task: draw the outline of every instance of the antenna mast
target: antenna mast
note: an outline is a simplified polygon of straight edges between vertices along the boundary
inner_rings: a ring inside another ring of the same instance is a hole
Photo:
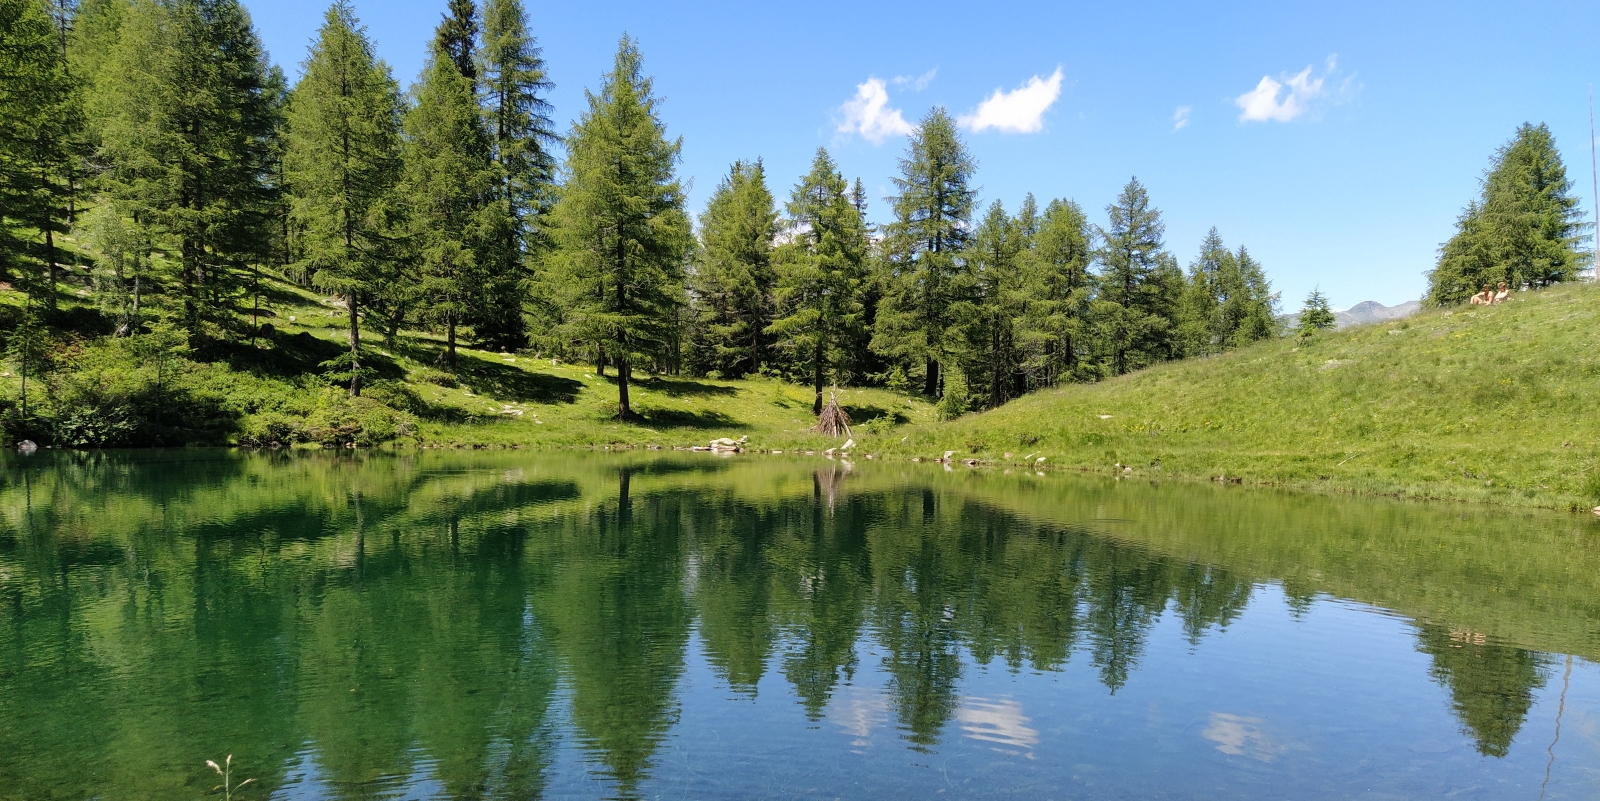
[[[1600,282],[1600,166],[1597,166],[1593,90],[1593,84],[1589,85],[1589,96],[1591,131],[1591,162],[1595,204],[1595,213],[1596,225],[1593,234],[1595,244],[1594,261],[1592,265],[1594,281]]]

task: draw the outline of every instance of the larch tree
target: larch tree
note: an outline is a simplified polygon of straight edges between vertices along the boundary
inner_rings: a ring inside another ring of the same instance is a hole
[[[415,103],[405,115],[404,167],[399,193],[408,205],[413,242],[420,257],[420,291],[426,314],[446,331],[446,346],[442,360],[453,371],[457,366],[457,329],[484,300],[485,262],[482,218],[498,210],[488,203],[494,185],[489,145],[470,79],[462,74],[448,52],[437,46],[414,92]]]
[[[567,137],[566,178],[552,221],[558,248],[551,262],[560,282],[571,287],[573,330],[598,346],[617,368],[618,414],[623,420],[634,417],[628,393],[632,367],[637,359],[662,360],[676,343],[678,310],[684,300],[684,264],[694,242],[682,187],[675,173],[682,140],[667,138],[650,78],[643,74],[641,53],[633,40],[625,36],[620,42],[612,70],[604,76],[599,92],[586,92],[588,106]]]
[[[1031,237],[1032,247],[1024,254],[1023,271],[1028,303],[1022,319],[1019,343],[1024,350],[1026,367],[1040,386],[1053,386],[1062,381],[1082,377],[1085,373],[1083,355],[1089,352],[1092,333],[1090,303],[1095,287],[1091,266],[1094,258],[1094,231],[1082,209],[1074,201],[1057,199],[1050,202],[1034,224],[1036,228]]]
[[[729,378],[758,372],[767,350],[766,327],[772,322],[772,299],[776,277],[773,267],[773,250],[777,227],[777,213],[761,161],[736,161],[719,184],[700,219],[700,257],[690,284],[695,296],[698,335],[693,346],[704,369],[715,369]]]
[[[78,108],[56,24],[38,0],[0,0],[0,278],[24,274],[23,263],[37,264],[42,281],[28,280],[29,295],[40,297],[51,310],[56,304],[57,257],[54,236],[64,230],[72,153],[71,144],[79,120]],[[34,231],[42,238],[42,248],[36,244]]]
[[[529,338],[523,310],[528,296],[529,266],[549,247],[542,220],[551,203],[555,164],[552,152],[558,141],[551,117],[552,109],[546,97],[552,89],[538,43],[528,30],[527,15],[521,0],[486,0],[482,16],[482,45],[478,52],[478,76],[495,174],[497,213],[492,219],[496,227],[485,235],[483,302],[472,320],[477,336],[486,342],[508,348],[524,346]]]
[[[341,296],[347,305],[349,350],[347,355],[350,395],[360,395],[361,384],[360,306],[365,296],[381,288],[390,225],[383,216],[401,169],[400,94],[386,66],[376,58],[371,43],[348,3],[340,0],[329,9],[290,99],[284,169],[291,192],[291,217],[299,229],[300,263],[318,285]]]
[[[848,185],[825,149],[818,148],[811,170],[794,189],[786,207],[790,240],[779,249],[777,259],[779,274],[776,297],[780,313],[766,331],[787,343],[796,360],[808,367],[814,390],[813,414],[820,414],[832,356],[845,344],[848,332],[859,323],[861,308],[859,293],[865,275],[864,226],[850,198]]]
[[[951,315],[954,301],[966,291],[964,253],[970,237],[970,226],[976,191],[971,182],[976,166],[951,117],[943,108],[935,108],[926,115],[913,133],[894,182],[899,194],[892,199],[895,221],[888,226],[885,247],[891,279],[875,321],[874,349],[904,359],[924,362],[924,393],[931,397],[941,393],[940,365],[948,350],[947,333],[955,322]]]
[[[1019,369],[1016,324],[1026,311],[1027,300],[1024,296],[1022,261],[1030,243],[1025,232],[1030,219],[1012,219],[998,200],[989,206],[974,235],[967,259],[972,277],[972,293],[954,309],[965,335],[963,373],[973,403],[995,409],[1022,392],[1016,379]]]
[[[1100,326],[1110,370],[1117,376],[1175,356],[1177,306],[1182,286],[1182,272],[1163,248],[1164,225],[1157,210],[1151,206],[1147,191],[1135,177],[1124,188],[1115,202],[1107,207],[1108,225],[1098,231],[1102,245],[1097,256],[1100,266],[1094,312]]]
[[[149,226],[177,265],[183,324],[193,340],[207,320],[227,328],[234,323],[232,307],[248,266],[270,257],[263,246],[273,219],[274,191],[262,179],[274,156],[280,109],[270,85],[265,55],[249,17],[237,0],[176,0],[170,3],[139,2],[128,6],[118,27],[114,46],[100,66],[88,103],[97,118],[98,161],[107,166],[98,179],[102,191],[121,203],[141,226]]]

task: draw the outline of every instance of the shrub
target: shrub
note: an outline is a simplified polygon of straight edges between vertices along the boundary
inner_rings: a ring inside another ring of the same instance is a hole
[[[323,394],[322,403],[312,414],[306,427],[309,439],[327,446],[371,446],[403,437],[415,437],[417,431],[415,418],[409,413],[391,408],[372,397],[349,398],[336,391]]]
[[[455,388],[459,386],[459,380],[454,374],[437,369],[424,367],[411,374],[412,381],[429,383],[448,388]]]

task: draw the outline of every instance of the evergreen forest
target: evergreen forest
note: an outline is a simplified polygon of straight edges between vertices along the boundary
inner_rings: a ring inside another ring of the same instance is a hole
[[[733,160],[701,211],[688,208],[679,151],[637,40],[622,36],[611,68],[585,95],[584,108],[558,110],[531,18],[522,0],[447,0],[422,72],[407,88],[392,74],[348,0],[329,7],[294,80],[270,60],[240,0],[0,0],[0,278],[13,301],[0,309],[14,399],[4,401],[8,435],[82,445],[192,442],[161,411],[177,407],[170,382],[203,363],[291,379],[361,427],[403,432],[407,390],[396,386],[395,352],[429,363],[424,380],[448,387],[460,376],[462,346],[588,365],[616,386],[615,419],[640,420],[629,390],[641,377],[770,378],[806,387],[816,415],[830,387],[877,387],[926,398],[946,420],[1061,384],[1094,382],[1172,360],[1211,356],[1285,333],[1277,297],[1260,262],[1212,228],[1185,265],[1166,240],[1161,212],[1136,178],[1098,213],[1070,199],[979,202],[976,161],[948,111],[933,108],[908,137],[890,198],[873,198],[820,147],[805,176],[769,176],[760,158]],[[1430,276],[1429,302],[1459,304],[1484,280],[1535,288],[1575,278],[1586,263],[1578,251],[1583,225],[1548,127],[1523,126],[1501,151]],[[337,348],[285,335],[269,308],[284,284],[321,293],[342,318]],[[1302,334],[1332,325],[1318,292]],[[307,437],[275,428],[247,438],[278,443]],[[882,203],[887,224],[869,222],[869,205]],[[285,420],[310,413],[279,402]]]

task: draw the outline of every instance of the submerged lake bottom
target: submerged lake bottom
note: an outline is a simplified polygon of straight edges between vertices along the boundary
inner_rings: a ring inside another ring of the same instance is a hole
[[[171,799],[211,797],[221,780],[205,763],[231,755],[236,799],[894,798],[1141,799],[1595,799],[1600,784],[1600,523],[1563,514],[1304,495],[1208,485],[815,459],[571,453],[270,454],[180,451],[9,456],[0,461],[0,799]]]

